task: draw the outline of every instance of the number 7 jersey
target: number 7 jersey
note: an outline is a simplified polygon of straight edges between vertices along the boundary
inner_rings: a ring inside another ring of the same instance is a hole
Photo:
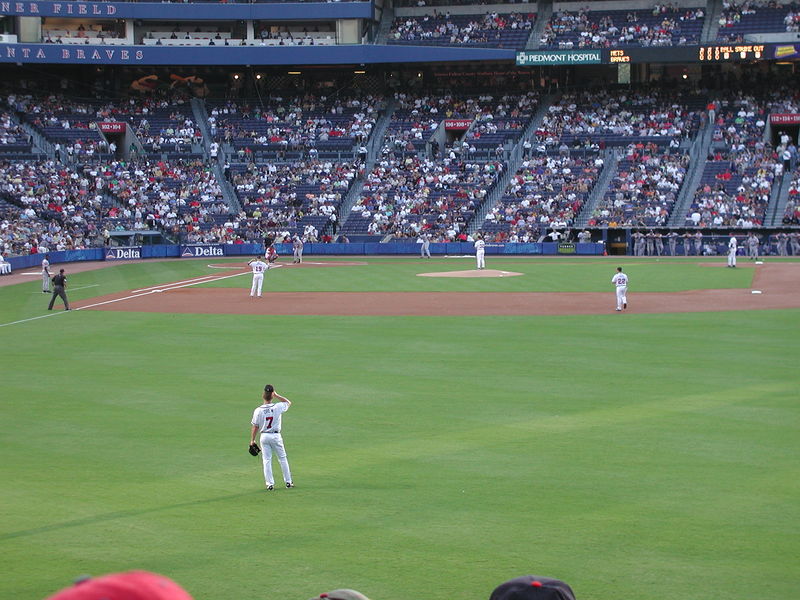
[[[255,409],[251,424],[259,429],[260,433],[279,433],[281,429],[281,415],[289,409],[288,403],[283,402],[272,404],[264,404]]]

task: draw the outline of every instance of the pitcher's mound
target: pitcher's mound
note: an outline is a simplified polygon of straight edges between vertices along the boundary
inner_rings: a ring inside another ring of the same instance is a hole
[[[479,270],[454,271],[423,273],[417,274],[418,276],[429,277],[473,278],[480,277],[478,278],[510,277],[523,275],[523,273],[504,271],[492,269],[485,269]]]

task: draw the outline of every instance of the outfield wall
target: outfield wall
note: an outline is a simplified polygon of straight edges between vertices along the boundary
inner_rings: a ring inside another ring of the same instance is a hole
[[[263,244],[231,244],[197,245],[153,245],[126,247],[108,247],[79,250],[48,252],[52,264],[88,261],[124,261],[157,258],[214,258],[263,255],[265,249]],[[304,245],[303,256],[365,256],[376,255],[387,256],[420,255],[421,244],[411,242],[405,243],[400,242],[391,244],[373,243],[308,243]],[[485,255],[602,255],[605,247],[602,243],[570,244],[546,242],[542,243],[486,243]],[[475,255],[473,243],[431,243],[430,248],[432,256],[452,256]],[[26,256],[7,258],[13,270],[40,266],[43,257],[40,253]],[[280,256],[292,256],[292,244],[275,244]]]

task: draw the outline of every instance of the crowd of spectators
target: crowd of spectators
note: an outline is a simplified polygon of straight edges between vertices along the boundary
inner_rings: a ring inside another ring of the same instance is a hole
[[[177,160],[171,161],[151,160],[145,159],[129,163],[118,161],[89,166],[90,172],[102,180],[109,196],[114,201],[106,213],[106,226],[112,229],[143,230],[158,229],[168,234],[182,235],[216,224],[215,216],[227,214],[229,210],[213,171],[201,160]]]
[[[466,224],[494,185],[504,166],[502,162],[471,162],[447,159],[436,161],[408,156],[400,160],[381,159],[366,177],[362,195],[352,211],[368,224],[366,233],[373,235],[392,234],[396,237],[415,237],[424,231],[432,236],[432,241],[452,241],[466,235]]]
[[[612,11],[594,11],[587,8],[576,11],[557,11],[545,26],[540,42],[543,47],[564,49],[601,48],[629,45],[654,46],[670,46],[697,43],[705,14],[703,8],[683,8],[667,4],[655,4],[652,10]]]
[[[749,228],[762,226],[774,179],[782,174],[783,167],[774,149],[770,145],[759,149],[754,148],[725,154],[718,152],[706,165],[702,181],[686,217],[685,225],[697,227],[726,227]]]
[[[107,159],[112,159],[118,150],[113,141],[108,143],[98,132],[96,123],[102,121],[126,121],[131,123],[146,152],[176,151],[187,151],[202,140],[202,134],[190,117],[191,111],[186,94],[180,88],[163,94],[134,97],[116,101],[96,101],[70,98],[60,94],[38,95],[34,94],[10,95],[7,99],[8,105],[19,111],[30,124],[46,138],[55,144],[56,157],[61,161]]]
[[[261,148],[274,151],[281,155],[288,151],[299,152],[310,158],[316,158],[321,150],[328,148],[353,149],[354,145],[366,142],[377,120],[380,98],[372,95],[361,97],[333,97],[307,95],[294,98],[270,97],[265,103],[254,103],[229,101],[210,107],[208,123],[211,135],[214,139],[242,151],[243,155]]]
[[[573,226],[574,220],[596,183],[604,161],[597,155],[585,157],[568,157],[557,155],[541,155],[524,160],[520,168],[512,178],[500,202],[488,213],[481,228],[492,241],[517,242],[538,241],[540,231],[550,228],[563,229]]]
[[[604,197],[597,205],[588,223],[592,226],[629,227],[659,227],[666,226],[673,209],[685,177],[689,162],[688,154],[666,152],[654,144],[633,144],[628,147],[626,155],[619,163],[617,170]]]
[[[800,225],[800,171],[795,170],[790,183],[789,192],[789,196],[784,211],[782,222],[787,225]]]
[[[625,90],[621,91],[599,90],[565,93],[560,100],[552,105],[536,133],[537,140],[547,147],[560,147],[563,141],[570,145],[577,140],[590,138],[600,142],[624,140],[628,143],[633,139],[656,141],[659,137],[662,142],[670,139],[679,140],[693,135],[699,127],[700,112],[690,109],[685,101],[674,91],[657,89],[646,91]]]
[[[0,229],[0,240],[4,254],[27,254],[41,251],[75,249],[88,246],[98,234],[98,221],[102,218],[103,198],[96,181],[87,174],[63,166],[53,161],[1,161],[0,166],[0,196],[3,200]]]
[[[763,147],[763,136],[768,117],[769,110],[764,102],[757,100],[754,96],[740,93],[727,98],[720,103],[719,113],[715,117],[715,128],[713,136],[714,142],[722,142],[729,150],[739,151],[749,147]]]
[[[464,15],[452,16],[449,12],[443,15],[434,12],[434,15],[409,16],[396,18],[389,33],[389,41],[422,41],[438,42],[444,45],[491,45],[504,46],[505,32],[530,32],[535,20],[535,13],[515,13],[501,14],[494,12],[483,15]],[[514,42],[521,39],[528,36],[515,36]],[[513,46],[520,45],[515,42]]]
[[[16,123],[8,112],[0,112],[0,146],[11,146],[30,143],[30,137],[21,126]]]
[[[339,208],[355,177],[359,174],[361,167],[355,163],[338,163],[330,161],[308,160],[286,164],[271,163],[263,165],[250,164],[230,171],[230,180],[243,208],[237,228],[239,234],[245,239],[259,242],[267,232],[277,233],[278,239],[289,239],[296,234],[308,242],[317,241],[330,222],[336,228]]]

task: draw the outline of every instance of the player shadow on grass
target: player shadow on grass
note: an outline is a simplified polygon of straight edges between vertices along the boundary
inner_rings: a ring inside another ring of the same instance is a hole
[[[0,534],[0,541],[29,536],[75,527],[100,523],[125,518],[138,516],[161,511],[194,506],[204,504],[229,500],[250,496],[262,496],[261,490],[252,491],[211,498],[141,509],[124,510],[93,516],[12,532]]]

